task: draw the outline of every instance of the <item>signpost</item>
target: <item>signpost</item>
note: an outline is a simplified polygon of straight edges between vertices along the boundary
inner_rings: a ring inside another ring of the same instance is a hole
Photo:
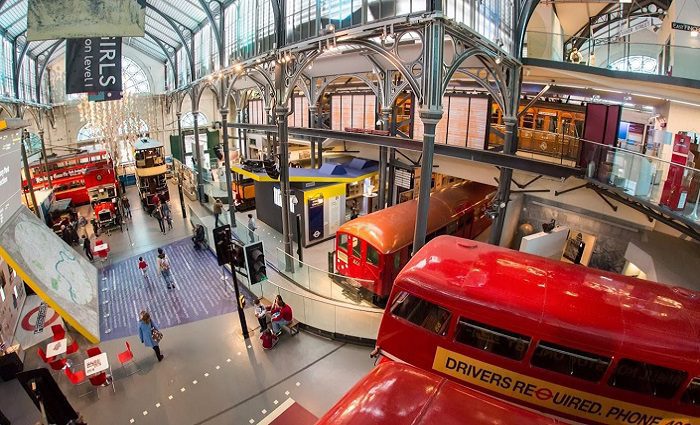
[[[677,22],[672,22],[671,26],[673,30],[678,30],[690,32],[700,32],[700,25],[694,25]]]

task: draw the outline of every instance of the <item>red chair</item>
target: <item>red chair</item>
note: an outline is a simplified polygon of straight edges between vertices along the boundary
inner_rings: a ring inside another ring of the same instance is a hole
[[[138,371],[141,371],[134,359],[134,356],[129,343],[126,340],[125,344],[127,349],[123,352],[118,354],[118,359],[121,363],[121,367],[124,368],[126,363],[132,362],[136,366],[136,370],[126,376],[132,375]]]
[[[70,355],[75,353],[78,352],[79,348],[78,342],[75,340],[73,340],[68,346],[67,344],[66,355]]]
[[[60,359],[52,361],[49,364],[51,368],[55,371],[57,371],[65,369],[67,364],[67,360],[65,359]]]
[[[53,333],[53,340],[54,342],[62,339],[66,337],[66,332],[62,325],[58,324],[57,325],[53,325],[52,324],[51,329]]]
[[[86,350],[86,352],[88,357],[93,357],[98,355],[102,353],[100,348],[98,347],[92,347]]]
[[[48,364],[54,360],[55,359],[54,357],[50,358],[47,357],[44,351],[40,346],[37,350],[37,352],[39,356],[44,362]]]
[[[74,372],[69,368],[65,368],[65,374],[69,381],[75,386],[83,384],[87,381],[85,373],[82,369],[76,372]],[[89,392],[79,395],[79,397],[83,397],[89,394]]]

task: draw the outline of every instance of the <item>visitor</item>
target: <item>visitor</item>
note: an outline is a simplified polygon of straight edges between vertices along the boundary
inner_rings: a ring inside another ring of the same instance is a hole
[[[248,220],[249,218],[247,225],[249,232],[249,238],[251,243],[254,242],[255,237],[255,233],[254,233],[257,228],[257,226],[254,219],[252,214],[248,213]]]
[[[122,204],[124,211],[124,213],[126,218],[132,218],[132,216],[130,208],[130,202],[127,196],[125,194],[122,198]]]
[[[174,289],[175,285],[171,270],[171,264],[168,256],[164,252],[163,248],[158,248],[157,264],[162,276],[166,283],[168,289]]]
[[[168,222],[168,230],[172,230],[171,210],[167,201],[163,201],[160,205],[161,210],[161,214],[163,218],[164,222]]]
[[[359,215],[359,209],[358,205],[357,200],[353,200],[352,203],[351,210],[351,214],[350,219],[352,220],[356,219]]]
[[[196,224],[194,230],[194,235],[192,238],[192,240],[194,244],[194,249],[199,250],[205,247],[205,231],[203,226],[199,224]]]
[[[153,210],[154,212],[157,208],[158,209],[160,203],[160,199],[157,193],[151,196],[151,202],[153,205]]]
[[[147,269],[148,269],[148,265],[146,261],[145,261],[143,257],[139,257],[138,266],[138,267],[142,274],[144,278],[144,279],[148,280]]]
[[[275,335],[280,335],[282,327],[286,326],[287,324],[291,323],[293,316],[291,307],[285,303],[280,295],[276,295],[275,301],[271,307],[272,321],[272,329]]]
[[[87,237],[87,227],[86,229],[87,224],[87,220],[84,216],[80,215],[79,214],[78,221],[78,228],[80,232],[81,236]]]
[[[160,207],[156,207],[153,213],[153,217],[157,220],[162,234],[166,234],[164,219],[162,211]]]
[[[87,258],[92,262],[94,258],[92,251],[90,239],[86,236],[83,236],[83,238],[82,245],[85,252]]]
[[[254,313],[259,322],[261,333],[268,328],[267,321],[267,309],[261,304],[261,300],[257,297],[255,301],[254,300],[255,308]]]
[[[219,217],[222,213],[223,209],[223,204],[221,200],[217,198],[213,206],[213,212],[215,216],[215,226],[213,227],[219,227]]]
[[[152,347],[159,362],[165,357],[160,353],[159,343],[162,338],[162,334],[158,329],[155,323],[151,318],[149,313],[145,311],[140,312],[139,329],[139,334],[141,342],[147,347]]]

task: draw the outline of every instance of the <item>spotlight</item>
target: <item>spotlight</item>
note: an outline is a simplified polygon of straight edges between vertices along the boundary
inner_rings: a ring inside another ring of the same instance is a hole
[[[500,54],[495,58],[495,63],[498,64],[500,64],[502,62],[503,58]]]
[[[699,34],[700,33],[696,30],[690,32],[690,36],[696,38],[697,38]]]

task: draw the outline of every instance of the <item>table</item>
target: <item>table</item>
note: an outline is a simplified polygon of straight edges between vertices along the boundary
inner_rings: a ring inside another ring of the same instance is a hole
[[[91,376],[107,370],[109,369],[109,365],[108,360],[107,353],[99,353],[101,354],[85,359],[84,364],[84,368],[86,376]]]
[[[103,243],[99,245],[94,246],[93,252],[94,254],[98,254],[98,256],[101,251],[105,251],[109,249],[109,247],[107,243]]]
[[[67,349],[67,338],[64,338],[57,341],[47,344],[46,353],[46,357],[50,358],[66,353]]]

